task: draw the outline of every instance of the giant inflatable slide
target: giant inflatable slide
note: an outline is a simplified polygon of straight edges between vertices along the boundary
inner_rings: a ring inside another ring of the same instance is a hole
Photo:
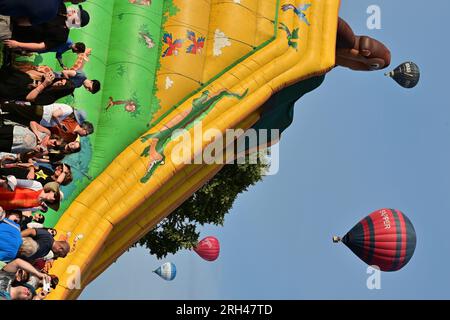
[[[102,94],[92,95],[83,91],[63,101],[85,112],[95,127],[94,134],[81,139],[82,152],[68,156],[66,162],[73,167],[74,183],[62,189],[66,196],[58,213],[50,211],[46,214],[46,225],[55,227],[71,244],[72,250],[66,258],[54,261],[50,271],[60,278],[58,287],[49,295],[49,299],[76,299],[87,285],[93,281],[130,247],[217,173],[224,164],[191,164],[173,160],[174,149],[180,144],[174,132],[184,129],[193,142],[188,156],[193,159],[213,141],[195,134],[196,127],[201,126],[203,131],[212,128],[224,133],[228,129],[262,127],[263,113],[269,109],[274,114],[284,105],[295,103],[303,89],[312,87],[335,65],[336,37],[340,0],[126,0],[88,1],[84,6],[91,16],[91,23],[85,28],[71,32],[71,40],[84,42],[93,50],[84,69],[89,76],[102,82]],[[54,56],[45,53],[43,64],[56,67]],[[70,65],[72,56],[67,55],[65,63]]]

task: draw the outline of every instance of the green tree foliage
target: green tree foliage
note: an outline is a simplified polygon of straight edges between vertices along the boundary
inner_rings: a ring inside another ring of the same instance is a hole
[[[165,10],[167,10],[169,14],[169,16],[173,16],[177,14],[178,13],[180,9],[177,7],[175,5],[173,1],[174,0],[167,0],[164,2],[164,6]]]
[[[188,199],[177,209],[140,240],[137,244],[147,247],[150,251],[150,253],[155,255],[159,258],[163,258],[169,253],[175,253],[182,249],[191,249],[198,243],[199,237],[199,233],[196,229],[197,225],[211,224],[218,225],[223,225],[225,216],[231,208],[238,195],[261,180],[267,166],[259,157],[257,164],[231,164],[225,165],[219,173]]]

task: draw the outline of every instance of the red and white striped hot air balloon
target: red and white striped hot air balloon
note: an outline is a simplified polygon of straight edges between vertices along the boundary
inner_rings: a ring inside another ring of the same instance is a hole
[[[333,242],[342,242],[354,252],[358,257],[371,266],[376,266],[382,271],[397,271],[404,267],[411,259],[414,253],[416,245],[416,233],[414,227],[408,217],[399,210],[391,209],[381,209],[372,213],[353,227],[342,239],[338,237],[333,237]]]
[[[220,244],[217,238],[216,238],[212,236],[208,236],[201,240],[194,249],[195,252],[201,257],[205,260],[209,261],[213,261],[217,259],[219,255],[220,249]]]

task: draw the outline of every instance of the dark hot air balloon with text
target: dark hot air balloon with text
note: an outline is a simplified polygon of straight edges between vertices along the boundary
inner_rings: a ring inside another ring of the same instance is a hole
[[[342,242],[355,253],[358,257],[369,265],[376,266],[382,271],[397,271],[404,267],[409,261],[413,255],[416,245],[416,235],[415,230],[410,220],[403,213],[398,210],[392,209],[381,209],[372,213],[357,224],[342,238],[333,236],[333,243]]]
[[[390,77],[394,79],[399,85],[405,88],[414,88],[418,83],[420,79],[420,70],[417,64],[413,62],[405,62],[390,72],[385,74],[385,75]]]

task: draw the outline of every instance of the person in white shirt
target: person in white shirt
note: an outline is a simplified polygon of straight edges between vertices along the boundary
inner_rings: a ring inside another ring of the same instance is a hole
[[[0,151],[6,153],[19,154],[33,151],[40,152],[45,152],[62,144],[62,139],[56,136],[52,136],[50,130],[38,124],[37,122],[31,121],[29,124],[30,128],[20,125],[6,125],[0,126]]]
[[[55,103],[48,105],[32,105],[27,102],[8,102],[8,101],[0,104],[1,113],[3,118],[22,125],[29,126],[30,122],[34,121],[47,128],[53,127],[57,125],[69,116],[73,116],[81,125],[86,119],[86,115],[83,111],[77,110],[67,104],[59,103]]]

